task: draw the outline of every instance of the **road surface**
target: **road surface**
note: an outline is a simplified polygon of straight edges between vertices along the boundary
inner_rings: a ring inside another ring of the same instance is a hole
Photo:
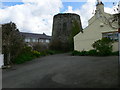
[[[69,54],[56,54],[58,55],[53,55],[40,58],[34,60],[20,65],[16,65],[10,69],[4,69],[3,72],[3,88],[117,88],[118,86],[118,58],[117,56],[101,57],[83,56],[72,56]]]

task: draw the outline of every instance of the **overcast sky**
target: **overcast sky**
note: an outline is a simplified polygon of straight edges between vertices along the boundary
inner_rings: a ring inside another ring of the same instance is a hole
[[[82,0],[84,1],[78,0],[2,0],[2,2],[0,4],[0,24],[7,23],[11,21],[16,23],[16,24],[18,28],[21,32],[29,32],[43,34],[41,33],[46,33],[47,35],[51,35],[52,31],[53,16],[56,14],[61,13],[75,13],[80,15],[83,28],[85,28],[88,24],[88,19],[89,19],[95,14],[93,14],[95,10],[96,0]],[[108,2],[108,0],[105,1],[107,2],[103,2],[105,7],[105,12],[110,13],[114,13],[113,10],[113,2],[111,2],[115,0],[113,0]]]

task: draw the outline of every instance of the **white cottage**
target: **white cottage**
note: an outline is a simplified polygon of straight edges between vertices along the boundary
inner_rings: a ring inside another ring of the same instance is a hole
[[[84,51],[88,51],[92,49],[93,49],[92,44],[97,40],[101,39],[103,37],[108,37],[114,40],[116,42],[113,45],[113,51],[118,51],[118,29],[113,27],[118,27],[116,26],[117,24],[117,20],[116,23],[111,24],[111,21],[110,21],[113,15],[109,14],[105,12],[104,11],[104,4],[100,1],[98,1],[96,5],[96,10],[94,16],[88,21],[88,25],[83,31],[83,33],[81,33],[81,32],[74,37],[74,50],[81,51],[86,50]]]

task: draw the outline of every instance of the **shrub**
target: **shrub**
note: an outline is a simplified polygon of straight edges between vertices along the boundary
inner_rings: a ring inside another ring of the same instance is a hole
[[[74,55],[81,56],[87,56],[88,54],[88,52],[86,51],[80,51],[82,52],[77,51],[73,51],[72,54],[72,55],[76,56]]]
[[[99,53],[95,50],[89,50],[88,53],[88,55],[93,56],[99,55],[97,54]]]
[[[83,50],[83,51],[80,52],[80,55],[83,56],[87,56],[88,54],[88,52]]]
[[[115,51],[117,52],[112,52],[112,55],[119,56],[119,51]]]
[[[41,56],[41,53],[37,51],[33,50],[35,51],[32,51],[33,56],[37,57]]]
[[[112,40],[111,40],[108,38],[102,38],[102,39],[97,41],[92,44],[94,45],[92,45],[95,50],[98,51],[98,55],[101,56],[106,56],[111,55],[112,51]]]
[[[49,55],[45,52],[47,51],[42,51],[40,55],[43,56]]]
[[[20,55],[14,60],[14,63],[19,64],[23,63],[27,61],[29,61],[35,58],[36,57],[29,53],[24,53]]]
[[[40,52],[34,50],[33,52],[31,47],[25,46],[27,47],[24,47],[22,51],[13,61],[13,63],[19,64],[23,63],[27,61],[29,61],[42,55],[41,54]]]
[[[40,52],[44,51],[48,49],[48,44],[38,43],[33,45],[33,50]]]
[[[46,50],[46,53],[50,55],[56,54],[56,51],[50,50]]]
[[[74,55],[79,55],[81,53],[78,51],[74,51],[73,50],[72,55],[76,56]]]

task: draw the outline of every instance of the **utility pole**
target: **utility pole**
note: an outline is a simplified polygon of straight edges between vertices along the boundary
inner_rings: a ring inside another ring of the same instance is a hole
[[[2,47],[2,25],[0,25],[0,68],[2,68],[3,64],[3,60]]]
[[[118,59],[119,68],[120,70],[120,0],[116,6],[114,2],[113,5],[115,6],[114,11],[116,14],[113,14],[113,23],[116,19],[118,22],[118,27],[115,28],[118,28],[118,39],[119,43],[118,41],[119,45],[119,48],[118,46],[119,50],[119,61]]]
[[[118,67],[118,88],[120,88],[120,81],[119,83],[120,79],[120,0],[118,3],[118,7],[116,8],[117,12],[118,13],[114,15],[116,19],[117,16],[118,24],[118,34],[119,46],[118,44],[119,48],[118,46],[119,50],[119,54]],[[114,9],[114,11],[115,11],[115,10]]]

